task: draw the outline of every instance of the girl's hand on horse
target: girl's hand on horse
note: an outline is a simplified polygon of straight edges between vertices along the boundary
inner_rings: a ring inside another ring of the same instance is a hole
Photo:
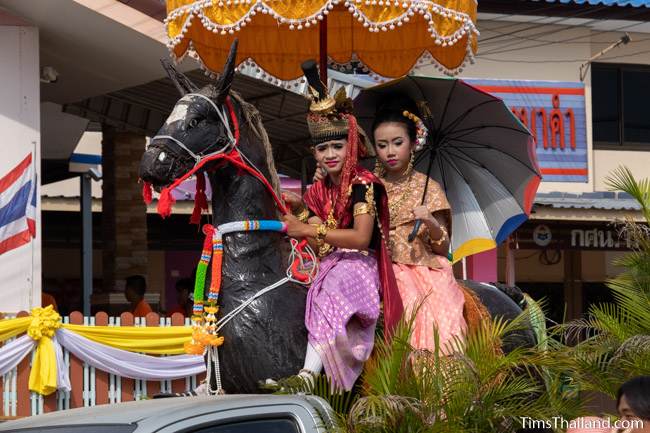
[[[304,238],[312,235],[311,231],[312,226],[302,223],[295,215],[288,214],[281,217],[282,221],[287,225],[287,235],[294,238]]]
[[[282,190],[282,198],[286,204],[293,211],[302,209],[303,203],[302,198],[297,194],[293,192],[286,190]]]
[[[413,214],[416,220],[418,219],[427,224],[428,226],[439,227],[439,223],[436,218],[434,218],[432,214],[427,207],[422,205],[423,206],[418,206],[413,209]]]

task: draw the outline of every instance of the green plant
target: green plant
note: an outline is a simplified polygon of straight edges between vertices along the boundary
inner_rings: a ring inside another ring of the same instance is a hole
[[[401,322],[390,343],[377,341],[374,356],[366,365],[363,377],[363,394],[353,405],[345,423],[346,432],[492,432],[496,431],[513,432],[520,428],[523,418],[546,419],[561,415],[568,419],[574,418],[581,413],[581,406],[574,393],[567,393],[558,372],[567,368],[568,358],[554,355],[545,335],[542,343],[532,348],[518,348],[504,355],[499,348],[505,334],[528,326],[531,320],[530,310],[511,322],[499,319],[485,322],[477,329],[469,331],[465,339],[456,339],[443,349],[438,343],[433,351],[415,351],[408,343],[412,320]],[[541,307],[536,305],[537,320],[543,313]]]

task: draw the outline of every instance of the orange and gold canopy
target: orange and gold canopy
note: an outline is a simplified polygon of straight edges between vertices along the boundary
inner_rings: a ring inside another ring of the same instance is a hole
[[[319,23],[327,16],[327,55],[331,61],[340,64],[358,61],[378,75],[390,78],[406,75],[418,62],[428,62],[438,66],[449,75],[457,73],[467,61],[471,61],[477,48],[476,0],[404,0],[398,1],[376,0],[230,0],[167,0],[167,17],[165,21],[171,53],[178,59],[189,53],[200,60],[204,67],[213,72],[219,71],[225,62],[233,37],[239,37],[238,64],[247,61],[253,62],[270,75],[284,81],[292,80],[303,76],[299,65],[306,59],[319,57]]]

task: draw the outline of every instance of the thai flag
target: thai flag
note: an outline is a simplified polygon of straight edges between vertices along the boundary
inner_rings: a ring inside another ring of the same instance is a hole
[[[1,254],[29,243],[36,234],[35,218],[36,212],[36,180],[31,152],[25,159],[0,179],[0,254]]]

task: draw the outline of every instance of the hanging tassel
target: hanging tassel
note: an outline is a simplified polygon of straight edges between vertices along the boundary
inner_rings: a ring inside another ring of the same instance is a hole
[[[145,204],[149,205],[152,201],[152,185],[148,182],[143,182],[143,188],[142,193],[143,199]]]
[[[205,192],[206,188],[206,182],[204,172],[197,175],[196,191],[195,200],[199,205],[200,210],[208,210],[208,206],[207,197]]]
[[[208,300],[215,303],[217,302],[222,282],[222,273],[223,251],[223,242],[222,237],[218,234],[213,240],[212,248],[213,248],[211,276],[211,284],[209,289]]]
[[[203,310],[203,306],[205,285],[205,281],[208,269],[208,266],[213,254],[213,237],[214,227],[209,224],[203,225],[203,232],[205,235],[201,257],[197,267],[194,291],[194,306],[195,314],[201,314]]]
[[[206,183],[204,173],[196,174],[196,188],[194,208],[190,220],[190,224],[200,224],[202,211],[208,209],[207,197],[205,193]]]
[[[171,193],[171,190],[168,188],[164,188],[161,192],[158,204],[157,210],[160,216],[163,218],[169,217],[171,214],[171,210],[172,206],[175,202],[175,200]]]
[[[201,215],[202,213],[198,203],[198,200],[195,200],[193,211],[190,218],[190,224],[194,224],[196,225],[200,224],[201,220]]]

